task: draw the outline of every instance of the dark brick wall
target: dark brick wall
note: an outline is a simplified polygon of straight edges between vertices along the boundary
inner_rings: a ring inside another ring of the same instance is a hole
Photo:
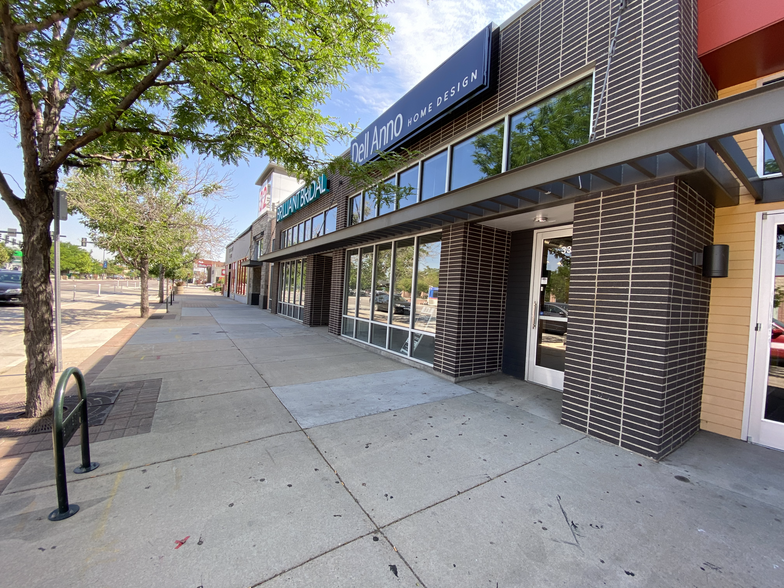
[[[329,332],[334,335],[340,335],[342,331],[342,318],[344,287],[344,278],[346,262],[346,251],[342,249],[333,252],[332,263],[332,270],[330,296],[329,321]]]
[[[320,326],[329,325],[331,290],[332,268],[332,257],[323,255],[311,255],[307,257],[305,295],[303,314],[303,323],[307,326]]]
[[[576,204],[570,294],[569,342],[567,347],[562,416],[563,424],[656,459],[672,451],[699,430],[700,403],[704,365],[710,290],[710,280],[702,277],[700,268],[692,266],[692,252],[712,242],[714,210],[712,206],[682,181],[662,181],[594,195]]]
[[[452,377],[462,377],[500,371],[502,362],[504,315],[506,304],[506,288],[510,235],[507,231],[479,225],[458,224],[446,227],[442,234],[442,242],[439,287],[438,325],[435,344],[434,369]]]
[[[529,317],[531,308],[530,294],[533,247],[533,230],[528,230],[510,233],[510,249],[507,288],[507,303],[504,326],[503,372],[519,378],[525,378],[526,366],[527,339],[530,328],[530,321]]]
[[[275,262],[271,267],[269,279],[269,308],[272,314],[277,314],[277,309],[280,268],[281,264]]]

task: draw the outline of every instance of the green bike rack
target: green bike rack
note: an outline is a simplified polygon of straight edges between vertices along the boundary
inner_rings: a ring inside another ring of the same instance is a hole
[[[55,471],[58,499],[58,508],[48,515],[49,520],[54,521],[62,520],[70,517],[78,512],[79,506],[74,504],[70,505],[68,501],[65,465],[65,446],[74,434],[77,428],[81,428],[81,446],[82,460],[81,465],[73,471],[78,474],[86,473],[99,467],[98,463],[90,461],[86,384],[82,373],[78,368],[70,367],[63,372],[58,382],[55,393],[53,408],[53,447],[55,466]],[[63,420],[63,407],[66,385],[72,375],[76,378],[79,390],[79,401],[67,417]]]

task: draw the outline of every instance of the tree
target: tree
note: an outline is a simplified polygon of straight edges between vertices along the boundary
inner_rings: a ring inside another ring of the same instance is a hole
[[[42,416],[52,403],[54,379],[51,288],[49,276],[54,193],[63,169],[101,166],[109,162],[136,163],[143,174],[166,175],[165,162],[189,149],[231,163],[250,155],[265,155],[303,176],[329,141],[350,131],[317,111],[333,87],[341,87],[347,69],[378,66],[376,53],[392,30],[375,11],[384,0],[59,0],[28,2],[0,0],[0,118],[18,132],[24,167],[24,196],[17,195],[0,171],[0,195],[20,222],[24,235],[24,271],[27,417]]]
[[[13,252],[10,248],[6,247],[4,243],[0,243],[0,266],[1,266],[9,262],[12,256]]]
[[[215,181],[209,168],[198,167],[190,176],[177,166],[167,173],[168,180],[161,185],[129,180],[127,175],[117,166],[73,174],[65,183],[71,208],[83,214],[92,239],[98,246],[114,253],[125,263],[140,272],[141,299],[140,312],[142,319],[150,315],[148,282],[151,265],[178,269],[193,262],[201,251],[214,247],[215,243],[225,243],[230,234],[228,223],[217,219],[217,210],[205,203],[206,199],[224,194],[224,184]]]
[[[76,273],[80,274],[92,272],[93,264],[94,261],[88,252],[73,244],[63,241],[60,245],[60,265],[61,273]],[[53,255],[53,251],[49,253]]]

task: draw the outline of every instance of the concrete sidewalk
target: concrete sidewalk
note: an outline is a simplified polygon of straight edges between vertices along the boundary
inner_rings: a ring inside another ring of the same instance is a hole
[[[53,524],[45,517],[57,506],[51,451],[35,451],[0,496],[0,586],[179,586],[197,588],[264,586],[374,587],[395,586],[459,587],[638,586],[783,586],[784,574],[784,454],[703,432],[660,464],[558,425],[560,399],[554,392],[499,375],[457,385],[363,349],[315,329],[210,294],[195,293],[179,297],[171,318],[148,319],[96,378],[92,386],[121,391],[106,422],[91,449],[101,468],[82,476],[70,473],[79,463],[78,447],[68,448],[69,498],[82,509],[74,517]]]

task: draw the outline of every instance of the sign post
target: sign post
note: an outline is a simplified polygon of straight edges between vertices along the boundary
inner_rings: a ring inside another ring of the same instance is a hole
[[[58,372],[62,371],[62,344],[61,321],[61,294],[60,271],[60,220],[67,220],[67,209],[66,192],[59,190],[55,190],[55,195],[53,204],[54,208],[54,246],[55,266],[54,279],[55,317],[56,357],[56,369]]]
[[[73,471],[78,474],[86,473],[99,467],[98,463],[90,461],[86,384],[83,374],[78,368],[73,367],[65,370],[59,379],[55,393],[52,419],[53,449],[55,465],[55,473],[58,498],[58,508],[52,511],[47,517],[52,521],[59,521],[70,517],[78,512],[79,506],[68,502],[66,473],[65,468],[65,446],[72,437],[77,428],[81,428],[81,448],[82,460],[81,465]],[[66,385],[72,375],[76,378],[78,387],[80,400],[66,418],[63,418],[63,405]]]

